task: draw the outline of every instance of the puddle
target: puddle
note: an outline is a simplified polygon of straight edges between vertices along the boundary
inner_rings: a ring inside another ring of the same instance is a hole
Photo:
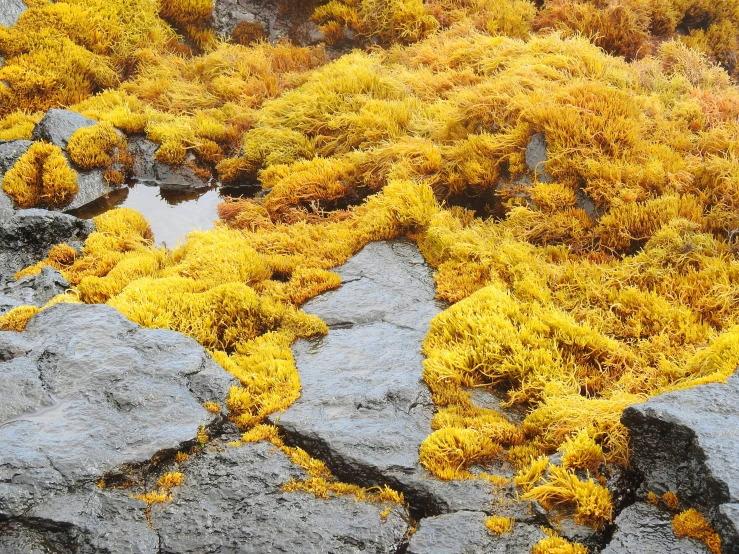
[[[206,230],[214,227],[214,222],[218,220],[217,207],[226,196],[237,197],[245,197],[252,196],[261,189],[257,187],[239,188],[224,187],[185,192],[181,191],[162,190],[157,186],[153,186],[142,183],[135,183],[121,189],[115,190],[100,199],[68,213],[77,217],[89,219],[118,207],[127,207],[139,211],[150,223],[157,245],[173,248],[183,241],[188,233],[194,230]]]

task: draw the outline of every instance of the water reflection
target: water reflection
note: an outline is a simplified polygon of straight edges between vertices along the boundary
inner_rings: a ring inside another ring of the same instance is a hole
[[[189,191],[162,190],[157,186],[141,183],[135,183],[126,187],[112,191],[106,196],[69,213],[81,218],[89,219],[117,207],[128,207],[138,210],[150,223],[157,244],[171,248],[182,242],[189,232],[196,229],[205,230],[212,228],[217,218],[217,207],[226,196],[237,197],[250,197],[260,190],[256,187],[237,188],[231,187],[204,189]]]

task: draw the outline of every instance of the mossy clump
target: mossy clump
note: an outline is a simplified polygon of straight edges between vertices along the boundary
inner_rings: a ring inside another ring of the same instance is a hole
[[[514,519],[500,516],[492,516],[487,518],[486,517],[485,526],[490,532],[497,536],[511,532],[515,523]]]
[[[40,311],[38,307],[34,306],[19,306],[12,309],[0,317],[0,331],[13,331],[20,332],[24,330],[30,319]]]
[[[119,134],[111,123],[107,121],[103,121],[91,126],[78,129],[69,140],[67,151],[74,164],[83,169],[108,168],[116,162],[129,161],[127,154],[127,141]]]
[[[2,181],[2,189],[14,202],[20,208],[29,208],[39,206],[54,208],[62,207],[70,203],[78,192],[77,175],[75,171],[70,168],[60,148],[52,144],[43,142],[34,142],[6,174]]]
[[[702,542],[715,554],[721,554],[721,540],[719,536],[713,529],[702,514],[693,508],[691,508],[674,516],[672,522],[672,526],[676,536],[693,538]]]

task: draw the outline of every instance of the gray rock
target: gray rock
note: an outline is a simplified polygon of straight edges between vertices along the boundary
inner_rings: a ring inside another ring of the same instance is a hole
[[[525,161],[528,167],[534,174],[536,178],[539,182],[549,182],[550,178],[546,172],[545,164],[548,160],[546,141],[544,134],[536,133],[532,137],[526,148],[525,155]]]
[[[0,26],[11,27],[16,23],[18,19],[28,8],[22,0],[0,0]]]
[[[659,495],[669,490],[676,493],[683,509],[694,507],[704,513],[722,538],[724,554],[739,553],[739,542],[737,538],[739,527],[739,514],[733,505],[739,503],[739,409],[736,400],[739,396],[739,374],[734,374],[726,382],[700,386],[688,390],[666,393],[650,399],[645,403],[629,407],[623,412],[622,421],[630,431],[632,452],[632,465],[643,477],[641,495],[651,491]]]
[[[601,554],[671,554],[675,553],[688,554],[710,554],[709,550],[703,543],[687,538],[677,538],[673,531],[671,523],[671,514],[657,507],[639,502],[624,509],[619,516],[615,518],[615,530],[611,540]]]
[[[484,526],[487,514],[480,512],[461,512],[422,519],[415,534],[410,539],[407,554],[516,554],[530,552],[533,545],[546,536],[538,526],[516,521],[511,531],[497,537]]]
[[[280,2],[271,0],[214,0],[212,25],[217,34],[225,39],[230,38],[235,28],[240,22],[257,23],[261,24],[269,40],[273,42],[283,38],[288,38],[293,42],[299,45],[306,46],[319,43],[324,37],[315,24],[310,19],[312,9],[310,4],[301,5],[292,5],[287,11]]]
[[[25,277],[19,280],[0,287],[0,315],[17,306],[24,305],[34,305],[40,307],[57,295],[62,293],[69,288],[69,284],[57,270],[47,266],[42,269],[41,273]]]
[[[49,499],[20,518],[11,520],[5,524],[0,524],[0,551],[9,554],[17,554],[57,552],[80,554],[110,554],[119,553],[142,554],[158,554],[158,536],[147,522],[142,502],[131,498],[126,490],[101,490],[94,486],[88,486],[78,492]]]
[[[404,493],[414,515],[422,517],[457,510],[488,511],[491,507],[493,487],[469,480],[447,483],[434,478],[420,466],[418,459],[420,445],[430,433],[434,405],[422,377],[421,345],[432,319],[442,308],[434,299],[434,282],[430,271],[413,242],[397,241],[370,244],[338,270],[344,283],[340,289],[325,294],[306,304],[304,310],[322,317],[330,327],[329,335],[320,339],[295,343],[293,350],[302,385],[301,397],[286,412],[274,419],[290,440],[323,461],[342,479],[366,486],[384,483]]]
[[[379,515],[383,507],[369,502],[356,502],[352,496],[332,498],[325,500],[303,492],[282,492],[280,487],[291,479],[302,480],[308,477],[303,470],[291,463],[286,456],[267,443],[256,443],[209,452],[190,461],[185,467],[185,483],[173,492],[173,502],[153,506],[151,518],[159,533],[161,554],[192,554],[204,552],[233,553],[349,553],[360,552],[389,553],[397,551],[407,531],[406,511],[395,504],[385,520]]]
[[[94,169],[87,171],[77,171],[77,177],[78,191],[71,203],[63,208],[64,211],[72,211],[98,199],[110,192],[111,188],[108,184],[104,177],[105,170],[101,169]]]
[[[68,215],[39,209],[18,210],[7,218],[0,219],[0,286],[12,280],[15,273],[21,269],[46,257],[50,248],[58,243],[84,240],[94,229],[94,223]]]
[[[207,188],[213,185],[213,179],[206,179],[196,174],[190,165],[170,166],[155,160],[155,155],[159,145],[143,137],[132,137],[129,141],[129,152],[133,158],[132,176],[136,181],[156,183],[164,190],[187,190]],[[186,156],[186,162],[195,162],[195,156],[191,153]]]
[[[194,340],[172,331],[143,329],[129,321],[115,309],[102,305],[58,304],[36,315],[22,334],[11,332],[0,333],[0,352],[18,352],[23,341],[27,353],[0,363],[0,375],[4,375],[10,387],[0,389],[0,404],[3,408],[0,430],[3,454],[0,464],[0,519],[25,516],[52,497],[75,492],[94,483],[102,476],[125,477],[130,469],[148,463],[153,456],[171,452],[194,440],[200,425],[217,425],[221,420],[201,406],[206,401],[223,402],[232,380]],[[73,515],[54,509],[48,511],[48,518],[59,512],[56,522]],[[71,499],[61,504],[72,506]]]
[[[7,141],[0,142],[0,220],[9,217],[15,209],[12,201],[1,189],[4,174],[13,167],[18,160],[28,149],[31,145],[33,141],[21,140]],[[3,0],[0,0],[1,7]],[[0,8],[0,13],[2,13],[2,8]]]
[[[35,127],[32,134],[33,140],[43,140],[56,145],[65,150],[72,135],[79,129],[85,127],[89,127],[98,123],[97,121],[90,119],[70,110],[58,109],[50,109],[39,123]]]

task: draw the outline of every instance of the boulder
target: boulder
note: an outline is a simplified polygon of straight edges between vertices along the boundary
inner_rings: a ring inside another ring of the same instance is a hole
[[[212,25],[217,34],[222,38],[229,39],[240,22],[261,24],[267,38],[273,42],[283,38],[288,38],[293,42],[302,46],[317,44],[324,38],[317,26],[310,19],[313,8],[311,3],[293,5],[288,9],[278,0],[214,0]]]
[[[632,465],[643,477],[640,493],[642,497],[650,491],[658,495],[671,491],[678,495],[681,510],[693,507],[702,511],[722,538],[724,554],[736,554],[739,550],[739,425],[739,375],[733,374],[726,382],[699,386],[688,390],[665,393],[652,398],[644,403],[627,408],[622,417],[623,424],[629,429],[632,452]]]
[[[27,10],[26,4],[21,0],[0,0],[0,26],[10,27],[14,25],[22,14]]]
[[[152,457],[162,458],[194,442],[200,425],[219,426],[223,420],[202,407],[205,402],[223,403],[233,379],[193,340],[173,331],[143,329],[112,308],[105,305],[57,304],[34,316],[23,333],[0,332],[0,387],[0,440],[4,446],[0,469],[0,521],[9,519],[28,525],[34,511],[54,497],[64,497],[62,505],[74,506],[68,495],[89,490],[102,477],[125,481],[129,474],[150,465]],[[59,509],[47,509],[43,518],[62,527],[70,514]]]
[[[139,182],[158,184],[162,189],[184,191],[208,188],[213,185],[213,180],[204,178],[196,173],[193,168],[188,162],[194,162],[195,158],[192,153],[188,153],[185,164],[178,166],[170,166],[156,160],[155,155],[159,145],[143,137],[130,137],[129,142],[129,152],[133,158],[132,178]]]
[[[79,219],[70,215],[39,209],[18,210],[9,217],[0,220],[0,286],[12,280],[17,271],[46,257],[50,248],[58,243],[82,241],[94,230],[94,223]]]
[[[710,554],[709,550],[703,543],[687,538],[677,538],[672,530],[671,519],[671,514],[657,507],[642,502],[638,502],[624,509],[615,520],[615,528],[611,540],[601,554],[672,554],[676,553],[687,554]]]
[[[60,109],[49,109],[41,121],[35,127],[32,134],[33,140],[42,140],[56,145],[66,151],[69,140],[78,129],[92,126],[98,123],[96,120],[90,119],[70,110]]]
[[[340,289],[325,294],[304,305],[303,309],[324,319],[331,330],[325,338],[296,342],[293,350],[302,385],[301,397],[284,413],[273,419],[286,434],[287,439],[325,462],[339,478],[365,486],[386,484],[404,493],[414,515],[420,517],[459,510],[489,511],[493,497],[492,485],[468,480],[441,482],[421,467],[418,460],[419,446],[432,431],[430,425],[435,407],[422,377],[422,344],[431,320],[443,307],[435,298],[433,275],[414,244],[408,241],[371,243],[338,270],[344,282]]]
[[[15,141],[4,141],[0,142],[0,186],[6,172],[11,169],[21,156],[28,150],[33,141],[23,140],[17,140]],[[11,199],[0,189],[0,220],[7,218],[12,214],[15,208]],[[1,7],[3,0],[0,0]]]
[[[531,551],[532,546],[545,537],[539,526],[515,521],[511,531],[498,536],[490,532],[485,525],[486,513],[461,511],[456,513],[421,519],[416,531],[410,539],[407,554],[476,554],[480,553],[491,554],[519,554]]]
[[[28,276],[0,287],[0,315],[17,306],[26,305],[42,306],[57,295],[63,293],[69,288],[69,284],[57,270],[47,266],[43,268],[39,274]]]
[[[151,523],[158,529],[161,554],[193,554],[205,552],[234,553],[287,553],[316,554],[329,552],[337,554],[360,552],[395,553],[404,541],[408,528],[406,511],[400,506],[392,504],[381,505],[356,500],[351,496],[322,499],[305,492],[282,492],[280,487],[291,479],[302,480],[308,478],[305,472],[269,443],[256,443],[210,451],[189,461],[184,467],[185,483],[173,492],[173,502],[152,506]],[[383,519],[381,514],[383,508],[393,508]]]

